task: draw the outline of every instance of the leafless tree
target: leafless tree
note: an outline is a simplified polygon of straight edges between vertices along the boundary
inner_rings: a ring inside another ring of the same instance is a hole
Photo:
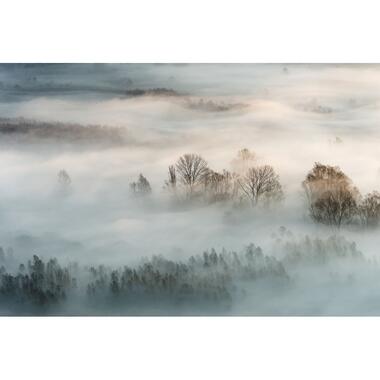
[[[340,228],[342,224],[351,222],[357,214],[357,206],[360,195],[357,189],[354,187],[350,178],[337,167],[325,165],[319,163],[315,163],[314,167],[307,175],[302,184],[307,198],[310,217],[315,221],[321,223],[334,226]]]
[[[58,183],[59,187],[58,190],[61,195],[65,196],[69,194],[71,190],[70,187],[72,181],[69,175],[66,171],[66,170],[63,169],[58,172]]]
[[[237,173],[242,175],[246,174],[247,170],[252,167],[255,166],[257,159],[257,155],[253,152],[246,148],[239,150],[236,158],[232,160],[231,164],[232,166],[232,170]]]
[[[68,187],[71,183],[71,179],[66,170],[63,169],[58,172],[58,183],[63,187]]]
[[[176,170],[174,165],[170,165],[168,168],[168,179],[165,181],[163,189],[171,195],[175,200],[179,200],[180,195],[177,190],[177,179]]]
[[[279,200],[282,198],[283,194],[281,185],[279,181],[279,177],[271,166],[267,165],[249,168],[244,176],[238,179],[238,183],[243,193],[250,201],[253,207],[257,205],[260,200],[266,201],[266,203],[272,200]]]
[[[310,207],[310,214],[314,221],[340,228],[342,224],[351,222],[357,213],[357,201],[351,192],[344,188],[338,188],[333,190],[324,192]]]
[[[363,225],[367,227],[374,227],[379,225],[380,217],[380,193],[376,191],[372,191],[374,192],[367,194],[361,202],[358,208],[359,212],[359,215]]]
[[[225,170],[221,173],[210,170],[209,171],[205,178],[204,182],[205,186],[205,192],[208,198],[209,202],[225,201],[231,199],[235,196],[237,192],[237,188],[236,183],[237,175],[229,172]]]
[[[151,194],[152,190],[149,182],[141,173],[137,182],[132,182],[130,185],[131,192],[135,195],[141,196],[145,196]]]
[[[185,154],[179,158],[175,166],[179,180],[186,188],[188,195],[192,195],[196,190],[203,182],[209,171],[207,163],[200,155],[194,154]]]
[[[175,190],[177,185],[177,179],[175,166],[171,165],[168,169],[168,179],[169,180],[165,181],[165,186],[166,188],[171,190]]]

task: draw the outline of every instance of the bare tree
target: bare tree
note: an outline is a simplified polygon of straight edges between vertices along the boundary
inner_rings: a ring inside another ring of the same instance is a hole
[[[267,165],[249,168],[246,174],[237,181],[243,193],[250,201],[253,207],[257,205],[260,200],[264,200],[268,202],[272,200],[279,200],[282,198],[283,194],[281,185],[279,181],[279,177],[271,166]]]
[[[252,167],[255,166],[257,159],[257,155],[253,152],[246,148],[239,150],[236,158],[232,160],[231,164],[232,166],[232,170],[237,173],[242,175],[246,174],[247,170]]]
[[[165,181],[165,185],[164,188],[174,192],[176,191],[177,183],[177,179],[175,166],[171,165],[170,165],[168,169],[168,180]]]
[[[379,225],[380,217],[380,193],[376,191],[372,191],[374,192],[367,194],[361,202],[358,208],[359,214],[361,220],[363,225],[367,227],[374,227]]]
[[[58,182],[61,186],[66,187],[70,185],[71,183],[72,182],[70,177],[66,171],[66,170],[63,169],[58,172]]]
[[[141,173],[137,182],[133,182],[130,184],[130,188],[133,194],[136,195],[141,196],[145,196],[151,194],[152,190],[149,182]]]
[[[360,195],[357,189],[354,187],[350,178],[337,167],[323,165],[319,163],[315,163],[314,167],[307,175],[302,184],[307,198],[310,217],[315,221],[325,224],[335,226],[339,228],[342,224],[351,222],[357,213],[357,206]]]
[[[185,154],[179,158],[175,166],[179,180],[186,188],[188,192],[188,195],[192,195],[195,191],[203,182],[209,171],[207,163],[200,155],[194,154]]]
[[[70,192],[71,179],[69,175],[66,171],[66,170],[63,169],[58,172],[58,184],[59,186],[58,191],[61,195],[65,196],[69,194]]]
[[[169,178],[169,182],[172,187],[175,187],[176,185],[177,180],[176,175],[176,171],[174,166],[172,165],[170,165],[168,170]]]
[[[206,176],[204,181],[205,187],[205,192],[208,198],[209,202],[225,201],[233,198],[236,194],[236,181],[237,175],[229,172],[225,170],[221,173],[210,170]]]
[[[320,195],[320,197],[311,205],[310,209],[311,213],[310,214],[314,221],[333,226],[340,228],[342,224],[351,222],[357,213],[357,201],[351,192],[344,188],[338,188],[336,189],[327,191]]]

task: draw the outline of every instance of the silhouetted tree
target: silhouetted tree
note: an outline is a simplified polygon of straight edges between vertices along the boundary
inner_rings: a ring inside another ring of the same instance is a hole
[[[346,259],[354,261],[365,261],[365,258],[362,252],[358,250],[355,242],[349,242],[342,236],[338,234],[335,234],[325,239],[323,239],[316,237],[305,236],[300,239],[295,239],[293,238],[280,241],[279,244],[284,253],[283,262],[285,265],[292,264],[299,264],[303,262],[323,264],[335,259]]]
[[[207,163],[200,155],[194,154],[185,154],[179,158],[175,166],[176,168],[178,178],[185,187],[188,195],[193,195],[197,189],[203,182],[209,171]]]
[[[80,280],[85,282],[80,287],[76,287],[76,280],[72,275],[72,270],[79,270],[78,265],[60,266],[56,259],[51,259],[46,262],[35,254],[26,266],[20,263],[18,272],[9,271],[3,265],[0,269],[0,306],[9,310],[23,306],[28,311],[51,311],[50,306],[62,303],[71,296],[76,303],[79,297],[87,297],[81,301],[100,303],[106,301],[108,308],[113,304],[108,302],[116,294],[121,303],[113,303],[114,307],[136,306],[145,304],[150,307],[165,303],[176,306],[186,301],[195,308],[201,305],[229,305],[237,284],[262,278],[271,278],[288,281],[288,276],[283,265],[279,260],[263,254],[260,248],[251,244],[241,253],[222,251],[218,253],[213,249],[198,256],[193,256],[187,262],[168,260],[161,256],[154,256],[150,259],[145,259],[136,267],[109,268],[102,265],[95,267],[84,267]]]
[[[229,172],[225,170],[221,173],[216,172],[210,169],[204,179],[205,193],[209,202],[213,202],[224,201],[231,199],[236,195],[237,191],[237,185],[236,183],[237,175]]]
[[[152,190],[149,182],[141,173],[137,182],[134,182],[130,184],[130,188],[133,194],[136,195],[141,196],[145,196],[151,194]]]
[[[340,188],[333,190],[324,192],[313,204],[311,208],[311,214],[313,219],[317,222],[338,227],[339,229],[342,224],[351,222],[357,213],[357,202],[353,195],[345,189]]]
[[[28,263],[28,268],[26,269],[24,264],[19,264],[18,274],[10,274],[5,271],[0,274],[0,301],[2,296],[8,301],[13,301],[17,304],[31,304],[41,306],[46,306],[64,300],[66,296],[66,291],[76,286],[76,281],[71,275],[68,268],[62,268],[58,263],[56,259],[49,260],[46,264],[35,254],[32,259]]]
[[[374,192],[367,194],[364,198],[360,203],[358,208],[361,221],[364,226],[369,227],[374,227],[379,225],[380,217],[380,193],[376,191],[372,191]]]
[[[67,194],[69,191],[71,183],[72,182],[70,177],[66,170],[63,169],[58,172],[58,182],[60,189],[60,190],[63,194]]]
[[[268,165],[249,168],[244,176],[238,179],[238,183],[245,197],[250,201],[252,206],[256,206],[261,200],[267,203],[271,201],[280,200],[283,195],[282,188],[279,180],[279,176],[277,175],[272,167]]]
[[[111,274],[111,280],[110,287],[111,291],[114,295],[118,295],[120,290],[119,277],[119,275],[117,271],[112,271]]]
[[[353,186],[352,182],[346,174],[341,171],[339,167],[336,167],[315,163],[314,167],[307,175],[302,185],[303,185],[308,203],[309,213],[312,219],[317,222],[334,226],[339,228],[343,224],[351,222],[357,213],[358,200],[360,195],[357,189]]]
[[[58,172],[58,183],[63,186],[69,186],[71,183],[71,179],[67,172],[63,169]]]
[[[177,179],[175,166],[171,165],[170,165],[168,169],[168,178],[165,182],[165,184],[164,189],[165,189],[173,193],[176,193],[177,189]]]
[[[253,152],[246,148],[245,148],[238,151],[237,156],[237,157],[233,159],[231,163],[232,167],[232,170],[237,173],[242,175],[246,174],[247,170],[252,167],[256,166],[257,159],[257,155]]]

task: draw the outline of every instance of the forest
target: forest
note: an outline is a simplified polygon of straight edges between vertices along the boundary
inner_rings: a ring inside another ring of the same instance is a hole
[[[205,315],[232,312],[237,302],[244,303],[246,298],[252,301],[252,296],[248,296],[265,284],[280,295],[286,289],[297,287],[299,271],[304,271],[305,266],[316,266],[320,276],[326,276],[331,283],[355,281],[355,275],[346,269],[353,265],[362,270],[380,271],[376,261],[367,260],[353,242],[347,241],[339,232],[342,227],[361,229],[372,229],[378,226],[380,219],[380,194],[376,191],[362,196],[349,177],[338,167],[315,163],[300,185],[304,192],[305,212],[311,223],[327,225],[331,234],[327,239],[313,238],[307,235],[301,239],[295,239],[292,233],[282,225],[273,237],[273,248],[275,254],[266,255],[261,248],[251,243],[240,252],[214,249],[190,256],[187,260],[171,260],[160,254],[139,260],[138,265],[113,267],[103,264],[95,266],[81,265],[74,261],[62,266],[56,258],[43,259],[34,253],[26,262],[19,262],[11,246],[6,252],[0,247],[0,312],[7,313],[54,315],[63,312],[81,315],[86,313],[111,315],[124,314],[128,315],[185,313]],[[247,208],[267,210],[280,207],[285,198],[279,176],[271,165],[257,165],[257,155],[245,148],[239,151],[231,163],[232,171],[216,172],[209,168],[207,162],[199,154],[185,154],[168,167],[168,177],[162,188],[176,208],[197,208],[218,203],[239,212]],[[135,182],[130,183],[130,196],[145,203],[150,201],[153,190],[147,178],[141,173]],[[72,180],[68,172],[63,169],[58,172],[57,179],[61,201],[71,194]],[[251,315],[266,313],[261,304],[248,310]],[[330,272],[332,263],[340,272]]]
[[[289,238],[289,232],[283,227],[278,230],[274,246],[283,255],[280,260],[264,254],[261,248],[251,243],[240,252],[217,251],[212,249],[201,254],[189,257],[187,261],[175,261],[159,256],[143,259],[138,266],[109,267],[105,265],[91,266],[81,266],[74,262],[61,266],[55,257],[45,261],[34,254],[26,263],[19,263],[10,248],[7,253],[0,247],[0,303],[2,312],[6,314],[23,314],[53,315],[62,313],[80,315],[93,314],[116,315],[120,314],[133,315],[150,314],[155,315],[180,314],[189,314],[211,315],[221,313],[230,314],[237,302],[242,303],[255,298],[255,288],[261,289],[264,283],[280,294],[297,286],[296,272],[300,270],[300,265],[318,265],[331,282],[337,284],[342,281],[349,283],[356,280],[349,272],[328,273],[328,267],[331,263],[343,266],[353,264],[367,271],[369,267],[379,272],[378,264],[366,260],[355,244],[335,235],[325,240],[313,239],[307,236],[301,242]],[[248,312],[254,315],[265,314],[265,309],[259,304]]]

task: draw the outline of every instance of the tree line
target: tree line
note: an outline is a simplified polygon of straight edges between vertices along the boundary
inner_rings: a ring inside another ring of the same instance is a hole
[[[260,205],[269,205],[283,199],[283,192],[279,177],[271,165],[258,165],[256,155],[247,149],[242,149],[232,163],[233,170],[231,171],[225,169],[220,172],[211,169],[205,159],[200,155],[191,153],[182,155],[173,165],[168,166],[168,177],[164,184],[164,190],[177,202],[192,202],[197,201],[211,203],[231,201],[236,205],[248,204],[254,207]],[[144,196],[152,194],[152,188],[147,178],[140,174],[138,180],[130,184],[132,194],[136,196]]]
[[[280,203],[284,198],[284,193],[279,176],[273,167],[267,164],[259,165],[256,154],[246,149],[241,149],[231,164],[233,170],[216,171],[210,168],[206,160],[200,155],[192,153],[186,154],[178,158],[176,162],[168,167],[168,176],[163,188],[173,201],[179,204],[195,202],[200,202],[208,204],[226,202],[238,207],[268,207]],[[378,226],[380,222],[380,192],[374,191],[363,196],[353,182],[339,167],[322,164],[317,162],[307,174],[302,184],[305,197],[308,216],[314,222],[338,228],[344,225],[351,225],[369,228]],[[141,173],[137,180],[130,184],[130,191],[133,196],[140,197],[146,197],[152,194],[151,182]],[[71,179],[66,170],[61,170],[58,174],[58,181],[63,192],[67,192],[70,187]]]
[[[126,313],[157,308],[161,308],[168,313],[175,308],[186,306],[194,310],[215,310],[219,308],[225,310],[231,307],[233,302],[245,296],[247,289],[262,289],[262,283],[269,283],[272,288],[284,289],[298,279],[290,275],[295,269],[304,264],[324,265],[336,260],[358,264],[378,270],[378,265],[366,259],[353,242],[347,241],[343,236],[335,235],[325,239],[306,237],[296,240],[284,226],[275,234],[274,256],[265,255],[260,247],[250,244],[240,252],[222,250],[218,252],[212,249],[186,259],[170,260],[161,255],[141,260],[140,264],[133,266],[108,266],[104,265],[90,266],[73,263],[62,265],[55,258],[47,260],[35,255],[25,263],[19,263],[10,251],[6,255],[0,247],[0,314],[5,310],[10,310],[14,313],[46,313],[63,310],[73,302],[81,304],[87,310]],[[325,268],[330,271],[331,266]]]
[[[314,167],[307,175],[302,184],[306,197],[308,207],[309,215],[313,221],[338,228],[344,225],[360,225],[366,227],[375,227],[379,225],[380,219],[380,192],[374,191],[362,196],[357,188],[352,181],[339,167],[335,166],[324,165],[320,163],[315,163]]]
[[[0,306],[19,309],[48,311],[73,299],[79,299],[85,305],[99,307],[100,304],[107,307],[113,304],[121,308],[161,305],[178,306],[186,304],[195,307],[200,306],[221,305],[228,307],[237,290],[237,285],[241,282],[252,283],[264,278],[276,279],[287,282],[288,276],[281,262],[273,257],[264,255],[261,249],[251,244],[241,253],[222,251],[218,254],[214,249],[181,261],[168,260],[162,256],[154,256],[149,259],[143,259],[140,265],[134,267],[126,266],[114,268],[103,265],[93,266],[80,266],[74,263],[62,267],[56,258],[45,261],[35,254],[26,264],[22,263],[13,269],[14,262],[8,262],[9,257],[0,258]]]

